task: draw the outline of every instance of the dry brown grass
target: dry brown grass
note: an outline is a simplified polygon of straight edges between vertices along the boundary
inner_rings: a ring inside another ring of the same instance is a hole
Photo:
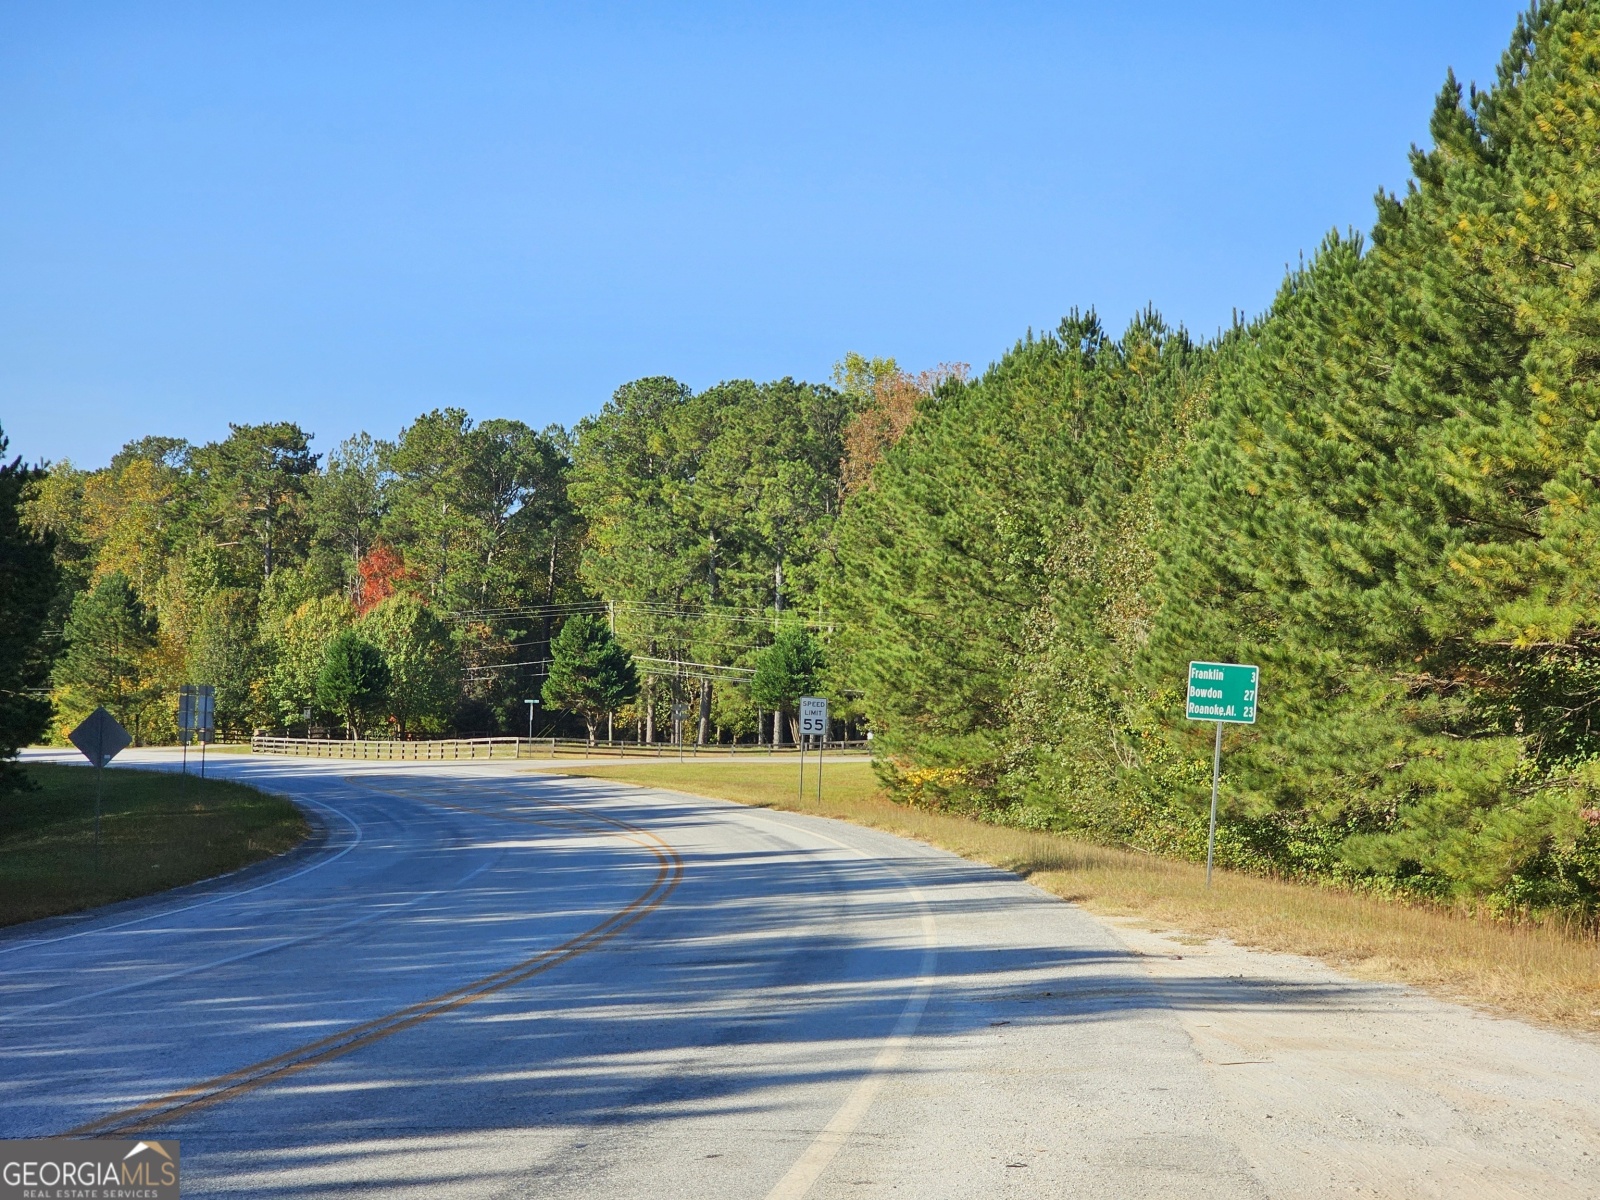
[[[1514,925],[1483,917],[1325,888],[1218,871],[1208,891],[1201,866],[894,804],[883,797],[866,762],[827,764],[824,797],[819,804],[811,771],[804,799],[798,796],[795,764],[703,763],[571,767],[571,772],[841,819],[910,837],[1016,873],[1053,894],[1109,915],[1134,916],[1199,935],[1220,936],[1249,947],[1308,955],[1367,978],[1413,984],[1445,997],[1567,1028],[1600,1031],[1600,944],[1591,936],[1552,924]]]

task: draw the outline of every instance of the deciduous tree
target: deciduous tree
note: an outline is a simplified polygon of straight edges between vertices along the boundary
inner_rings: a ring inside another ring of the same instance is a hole
[[[438,731],[451,716],[461,689],[461,665],[448,628],[427,605],[413,596],[399,595],[383,601],[363,616],[355,629],[382,652],[389,674],[386,712],[401,739],[419,729]]]

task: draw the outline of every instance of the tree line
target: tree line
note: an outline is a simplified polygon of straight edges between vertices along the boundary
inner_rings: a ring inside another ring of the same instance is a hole
[[[644,742],[679,734],[700,742],[769,737],[792,741],[795,700],[817,684],[815,670],[756,670],[763,651],[780,664],[798,639],[813,666],[828,632],[816,605],[817,559],[840,501],[841,433],[853,410],[852,396],[829,385],[725,383],[700,394],[664,378],[625,385],[598,415],[570,431],[502,419],[475,422],[458,408],[423,413],[389,442],[362,432],[323,457],[297,424],[232,425],[226,439],[203,445],[155,435],[128,444],[103,468],[8,466],[6,499],[19,543],[33,554],[27,578],[45,603],[25,694],[32,721],[58,740],[97,705],[106,705],[143,744],[176,739],[174,695],[182,682],[212,683],[219,738],[238,738],[263,730],[319,735],[403,737],[524,733],[528,698],[544,701],[538,733],[615,735],[617,723]]]
[[[172,683],[213,681],[230,730],[322,724],[414,733],[518,730],[530,696],[589,736],[663,737],[670,712],[688,713],[688,740],[792,739],[797,696],[822,689],[853,729],[871,729],[885,785],[900,799],[1176,855],[1203,855],[1211,729],[1182,717],[1189,659],[1260,663],[1260,723],[1229,732],[1219,856],[1230,865],[1414,895],[1594,911],[1600,895],[1600,383],[1600,15],[1576,2],[1536,5],[1518,23],[1492,89],[1465,91],[1448,77],[1404,195],[1380,194],[1371,234],[1333,234],[1287,278],[1268,311],[1201,341],[1146,310],[1117,336],[1090,310],[1020,341],[978,376],[947,366],[912,376],[891,360],[848,355],[828,383],[732,381],[698,393],[667,377],[636,380],[569,432],[434,411],[385,442],[361,434],[320,459],[294,425],[243,426],[207,447],[154,437],[129,445],[102,470],[11,465],[0,481],[8,582],[46,633],[36,647],[11,631],[17,718],[67,724],[91,703],[116,701],[146,741],[170,737]],[[365,677],[366,708],[334,701]]]
[[[389,442],[358,434],[324,457],[312,451],[310,434],[290,422],[231,426],[228,438],[202,446],[156,435],[128,444],[101,470],[56,462],[29,484],[23,520],[52,546],[58,582],[47,625],[56,640],[49,680],[57,735],[98,704],[106,704],[142,742],[175,738],[172,694],[179,682],[212,682],[220,736],[336,720],[355,732],[376,721],[401,736],[456,727],[494,728],[520,680],[504,668],[539,631],[537,622],[491,622],[480,614],[536,600],[547,608],[573,596],[581,524],[564,494],[569,445],[560,429],[536,431],[512,419],[475,422],[459,409],[422,414]],[[365,646],[382,657],[382,688],[337,684],[329,649],[337,645],[348,669]]]
[[[1404,195],[1380,194],[1371,235],[1333,234],[1286,280],[1268,312],[1201,344],[1148,311],[1116,338],[1091,314],[1073,314],[1049,335],[1027,337],[975,381],[946,380],[887,451],[836,530],[839,572],[827,598],[840,630],[842,676],[862,696],[895,787],[906,798],[1168,853],[1203,855],[1212,728],[1182,718],[1187,661],[1224,660],[1262,665],[1260,723],[1229,732],[1219,852],[1234,866],[1503,906],[1595,909],[1600,895],[1600,299],[1600,13],[1590,4],[1538,4],[1519,21],[1492,89],[1466,91],[1447,77]]]

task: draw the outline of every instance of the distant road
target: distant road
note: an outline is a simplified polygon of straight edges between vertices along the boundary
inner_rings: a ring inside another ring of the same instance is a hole
[[[1354,982],[1306,961],[1184,943],[1096,919],[1009,876],[872,830],[612,783],[538,774],[516,764],[399,765],[217,756],[208,769],[295,797],[322,828],[314,845],[239,875],[73,919],[54,919],[0,933],[0,1135],[165,1133],[182,1139],[186,1194],[568,1197],[895,1197],[1600,1196],[1600,1046],[1477,1014],[1395,988]]]

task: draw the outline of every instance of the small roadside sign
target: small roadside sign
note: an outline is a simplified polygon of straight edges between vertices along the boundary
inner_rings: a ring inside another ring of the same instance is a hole
[[[212,741],[214,733],[215,685],[201,684],[186,684],[180,686],[177,720],[181,743],[186,745],[195,740],[205,743]]]
[[[671,705],[671,718],[673,733],[673,739],[678,745],[680,763],[683,759],[685,736],[684,725],[688,718],[688,706],[683,700],[674,700]]]
[[[70,741],[97,767],[102,767],[131,743],[131,737],[115,718],[103,706],[97,708],[74,729],[68,735]]]
[[[104,707],[100,706],[68,734],[69,739],[89,760],[96,768],[95,823],[94,828],[95,868],[98,873],[100,863],[101,819],[103,792],[103,767],[131,743],[131,736]]]
[[[1254,723],[1256,719],[1259,673],[1258,666],[1204,662],[1190,662],[1189,667],[1186,713],[1186,719],[1238,723]]]
[[[799,731],[802,736],[813,736],[825,738],[828,732],[828,702],[826,698],[810,697],[802,697],[799,702]]]
[[[822,796],[822,753],[828,733],[828,702],[826,698],[814,697],[800,697],[799,702],[799,717],[800,781],[799,790],[802,801],[804,792],[805,737],[817,737],[817,786],[819,803]]]
[[[202,743],[210,743],[214,737],[215,685],[201,684],[197,686],[197,725]]]

